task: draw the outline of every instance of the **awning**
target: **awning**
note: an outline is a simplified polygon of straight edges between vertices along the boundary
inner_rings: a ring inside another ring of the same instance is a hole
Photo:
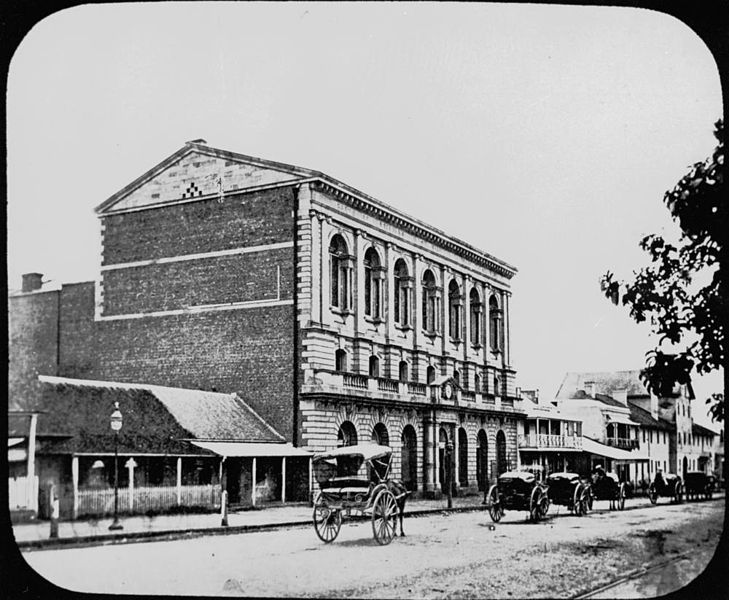
[[[219,441],[207,441],[187,440],[194,445],[224,457],[312,457],[311,453],[296,447],[289,443],[257,443],[253,442]]]
[[[622,424],[639,427],[640,424],[631,420],[627,415],[617,414],[608,414],[607,416],[609,422]]]
[[[582,447],[583,451],[593,454],[617,460],[636,461],[649,461],[645,451],[637,449],[631,451],[605,445],[583,436],[582,441],[583,445]]]

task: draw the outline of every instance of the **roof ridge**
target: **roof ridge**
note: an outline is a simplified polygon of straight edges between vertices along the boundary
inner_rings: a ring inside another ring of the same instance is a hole
[[[287,439],[283,436],[276,430],[265,420],[246,402],[235,392],[231,394],[234,399],[238,401],[247,409],[269,429],[273,433],[284,441]]]

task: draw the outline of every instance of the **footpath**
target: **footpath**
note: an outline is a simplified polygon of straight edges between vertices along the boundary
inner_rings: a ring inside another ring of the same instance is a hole
[[[227,517],[227,526],[222,525],[221,513],[195,513],[149,516],[120,516],[123,529],[110,532],[111,518],[58,521],[58,537],[50,538],[51,527],[49,521],[43,520],[14,524],[12,528],[16,543],[20,550],[46,549],[85,545],[98,545],[158,540],[168,540],[211,535],[225,535],[290,527],[312,526],[312,507],[307,503],[294,503],[290,504],[266,505],[261,508],[230,512]],[[431,500],[413,500],[406,503],[405,518],[445,512],[485,511],[482,494],[453,498],[451,510],[447,505],[447,499]],[[643,508],[650,506],[649,500],[643,496],[626,500],[625,509]],[[551,506],[548,516],[563,514],[569,511],[564,507]],[[607,501],[595,502],[594,512],[608,511]],[[662,505],[670,500],[662,497],[659,501]]]

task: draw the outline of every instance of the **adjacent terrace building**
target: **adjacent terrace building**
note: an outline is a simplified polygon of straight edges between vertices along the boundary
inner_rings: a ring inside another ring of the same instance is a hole
[[[394,448],[394,471],[413,491],[440,494],[448,465],[454,470],[457,489],[475,490],[517,462],[516,425],[523,412],[514,407],[515,385],[510,345],[510,281],[517,269],[504,262],[320,172],[212,148],[203,139],[188,143],[97,207],[103,237],[98,280],[64,287],[54,295],[43,294],[38,274],[31,275],[24,292],[11,297],[11,395],[24,403],[38,393],[33,383],[38,374],[121,382],[131,382],[235,393],[291,444],[315,451],[372,439]]]

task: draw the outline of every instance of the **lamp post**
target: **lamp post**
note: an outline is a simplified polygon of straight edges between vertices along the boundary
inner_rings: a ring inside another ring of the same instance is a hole
[[[120,530],[124,528],[119,521],[118,516],[118,440],[119,432],[122,427],[122,414],[120,410],[118,400],[115,403],[115,409],[111,415],[110,420],[111,429],[114,431],[115,441],[114,448],[115,452],[114,463],[114,519],[108,530]]]

